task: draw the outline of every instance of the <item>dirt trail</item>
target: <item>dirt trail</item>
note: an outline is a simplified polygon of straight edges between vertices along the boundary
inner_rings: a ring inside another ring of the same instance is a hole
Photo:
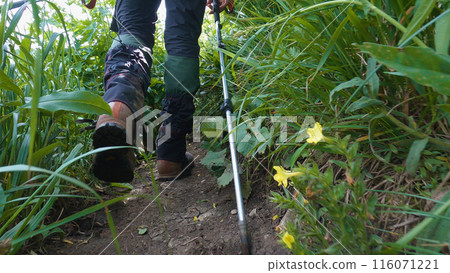
[[[200,162],[206,152],[197,145],[191,145],[188,149],[196,158],[196,166],[191,177],[171,182],[159,183],[160,198],[163,208],[164,220],[162,219],[157,202],[147,198],[134,198],[113,206],[111,209],[117,232],[122,234],[118,238],[121,248],[122,254],[240,254],[240,240],[235,211],[234,189],[232,184],[219,192],[217,188],[217,181]],[[117,254],[107,222],[104,211],[100,211],[63,227],[64,231],[68,234],[63,240],[55,238],[48,240],[44,248],[47,254]],[[248,230],[251,235],[252,249],[252,254],[289,254],[279,243],[275,228],[280,219],[272,220],[273,216],[277,214],[282,215],[279,209],[267,199],[266,185],[254,185],[252,193],[246,204],[246,211]],[[132,183],[134,187],[133,193],[153,196],[153,187],[143,180],[151,181],[148,165],[142,164],[136,171],[142,179],[136,177]],[[139,228],[143,233],[146,229],[145,234],[139,236]],[[144,210],[143,214],[137,217]]]

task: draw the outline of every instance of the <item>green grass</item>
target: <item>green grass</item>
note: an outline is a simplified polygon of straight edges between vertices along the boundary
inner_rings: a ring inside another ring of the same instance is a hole
[[[87,114],[109,113],[110,109],[98,94],[81,90],[85,87],[83,81],[91,82],[85,74],[76,72],[74,68],[81,62],[79,55],[81,50],[72,47],[62,12],[53,2],[38,6],[33,0],[26,8],[31,9],[34,20],[27,33],[20,33],[16,29],[24,8],[7,12],[11,1],[7,1],[1,8],[0,33],[0,44],[3,49],[0,61],[1,65],[0,146],[0,174],[0,242],[9,241],[9,253],[17,253],[30,238],[40,235],[41,240],[52,233],[63,231],[57,227],[102,208],[106,212],[111,231],[115,235],[115,228],[107,206],[124,198],[122,197],[105,201],[89,186],[90,175],[84,172],[75,176],[73,170],[86,164],[86,157],[91,156],[90,147],[80,143],[86,143],[86,135],[82,135],[74,120]],[[98,200],[98,204],[54,223],[48,223],[46,219],[51,212],[58,198],[93,198]],[[48,20],[51,16],[55,17],[54,26],[64,28],[64,33],[56,33],[52,31]],[[121,251],[116,242],[117,252]],[[99,86],[102,81],[96,80]]]
[[[348,134],[350,143],[360,143],[358,154],[362,161],[362,177],[367,188],[392,189],[400,195],[404,192],[423,197],[430,197],[441,183],[448,179],[449,133],[448,88],[440,86],[439,80],[423,81],[420,76],[428,80],[438,75],[448,83],[448,33],[442,32],[448,16],[447,4],[436,1],[423,1],[415,7],[416,1],[389,1],[385,0],[359,1],[355,0],[319,1],[244,1],[238,8],[237,18],[227,18],[234,23],[227,26],[225,41],[229,45],[227,53],[230,57],[228,70],[231,75],[230,84],[234,89],[234,98],[237,115],[255,119],[259,116],[273,115],[298,116],[299,123],[290,125],[294,134],[289,143],[277,144],[280,134],[276,129],[269,143],[254,143],[246,157],[255,156],[270,167],[274,165],[292,167],[317,163],[325,168],[328,164],[320,157],[342,160],[334,155],[333,147],[309,146],[294,141],[305,118],[310,115],[324,126],[324,134],[344,136]],[[375,251],[387,251],[391,246],[385,245],[383,239],[389,240],[387,233],[373,233],[382,237],[372,242],[370,233],[365,236],[368,249],[355,251],[359,254]],[[428,216],[424,222],[429,223],[431,215],[425,211],[419,197],[414,197],[412,212],[397,205],[399,215],[412,213],[421,217]],[[428,253],[423,247],[412,248],[418,233],[412,232],[399,239],[404,248],[421,253]],[[377,44],[392,46],[385,50],[408,47],[390,58],[387,50],[378,54],[366,48]],[[328,247],[313,242],[295,253],[319,253]],[[383,225],[382,220],[395,216],[379,209],[378,218],[367,219],[367,225]],[[315,238],[323,233],[316,230],[312,235],[302,235],[306,231],[293,225],[289,231],[295,233],[299,241],[308,237]],[[333,183],[338,184],[346,170],[341,163]],[[285,195],[286,200],[277,195],[276,201],[288,208],[290,197]],[[305,189],[294,183],[289,189],[305,194]],[[303,218],[302,213],[298,212],[299,225],[314,223]],[[433,68],[433,58],[442,59],[445,65]],[[313,200],[310,205],[317,208],[325,205],[319,200]],[[414,75],[409,67],[418,66],[420,75]],[[381,170],[392,179],[384,181]],[[385,193],[378,197],[388,203],[394,199],[384,199]],[[399,66],[405,59],[409,63],[404,67]],[[324,221],[331,216],[324,214]],[[337,233],[346,234],[338,228]],[[372,246],[375,241],[380,248]],[[266,151],[261,154],[260,146]],[[351,206],[347,203],[338,206]],[[444,243],[448,238],[441,237]]]
[[[307,170],[309,180],[297,176],[286,190],[279,190],[271,196],[281,206],[296,210],[296,222],[288,225],[287,230],[296,240],[294,253],[326,253],[347,254],[346,250],[332,239],[318,222],[329,223],[332,234],[340,234],[352,254],[385,253],[439,254],[443,249],[425,246],[422,242],[449,243],[443,232],[433,238],[428,229],[448,224],[448,199],[435,200],[436,193],[448,182],[450,140],[448,90],[445,85],[448,74],[448,4],[444,1],[386,0],[295,0],[252,1],[238,1],[235,14],[224,16],[223,38],[226,46],[228,80],[237,119],[238,150],[245,159],[246,187],[252,184],[254,170],[272,169],[274,165]],[[113,237],[116,230],[107,206],[126,197],[104,201],[93,189],[94,179],[88,171],[93,154],[90,150],[90,133],[80,133],[81,127],[74,122],[80,118],[91,118],[111,110],[100,98],[103,93],[102,78],[104,57],[112,41],[105,18],[109,16],[113,1],[105,1],[89,12],[88,20],[70,16],[55,3],[32,1],[26,8],[31,10],[34,18],[33,24],[23,31],[17,27],[24,8],[8,11],[10,0],[1,6],[0,31],[0,191],[0,242],[11,246],[4,253],[17,253],[25,250],[34,240],[41,240],[53,233],[61,233],[61,225],[104,208]],[[212,20],[207,17],[201,42],[201,89],[198,95],[197,115],[219,115],[219,102],[222,98],[218,57]],[[261,125],[273,129],[262,132],[269,140],[259,143],[248,127],[248,122],[255,122],[261,116],[297,116],[299,121],[288,125],[289,140],[280,144],[282,128],[266,119]],[[146,102],[152,107],[159,108],[164,89],[162,82],[164,51],[161,43],[154,47],[155,61],[152,70],[152,82]],[[60,198],[88,198],[98,203],[54,223],[50,213]],[[294,140],[313,124],[311,118],[323,125],[325,135],[340,140],[333,144],[311,145]],[[389,219],[404,219],[409,213],[421,220],[400,230],[389,227]],[[339,191],[345,189],[346,197],[327,190],[324,199],[307,198],[311,190],[325,190],[324,185]],[[288,192],[296,192],[307,199],[311,214],[306,212]],[[219,151],[225,144],[215,140],[210,142],[212,151]],[[274,189],[274,183],[269,174],[265,173],[268,189]],[[424,210],[427,201],[438,205],[431,211]],[[360,245],[351,242],[350,233],[357,234]],[[240,143],[247,131],[252,139],[247,143]],[[160,40],[163,32],[160,28],[155,35]],[[224,174],[226,159],[218,174]],[[419,67],[419,75],[409,68]],[[356,180],[358,187],[348,183]],[[359,217],[356,223],[351,216]]]

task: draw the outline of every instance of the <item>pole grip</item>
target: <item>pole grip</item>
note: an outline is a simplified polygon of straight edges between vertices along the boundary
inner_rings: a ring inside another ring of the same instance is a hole
[[[213,10],[215,22],[220,22],[220,9],[219,11],[220,7],[219,2],[218,0],[213,0]]]

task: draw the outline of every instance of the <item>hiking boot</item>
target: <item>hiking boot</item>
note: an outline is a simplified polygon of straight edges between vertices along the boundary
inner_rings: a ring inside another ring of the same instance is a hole
[[[163,181],[172,180],[176,178],[182,178],[190,176],[194,165],[194,160],[193,155],[186,151],[184,160],[180,162],[176,162],[165,160],[159,159],[157,160],[158,180]]]
[[[101,180],[109,182],[129,182],[133,179],[136,162],[133,149],[123,148],[125,149],[116,149],[102,152],[95,154],[94,158],[93,169],[94,176]],[[107,115],[101,115],[98,119],[93,137],[93,145],[95,149],[103,147],[116,146],[130,146],[126,141],[126,118],[132,114],[131,110],[124,104],[120,102],[109,103],[112,109],[113,116]]]

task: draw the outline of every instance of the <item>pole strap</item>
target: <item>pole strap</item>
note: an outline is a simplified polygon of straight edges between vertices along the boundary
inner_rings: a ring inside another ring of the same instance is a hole
[[[93,9],[94,8],[96,4],[96,0],[90,0],[90,1],[87,5],[85,1],[87,0],[82,0],[82,4],[87,8],[89,9]]]
[[[230,99],[226,99],[222,105],[221,105],[220,109],[224,117],[225,115],[226,117],[226,112],[229,111],[232,113],[234,112],[232,103]]]
[[[221,41],[219,41],[218,48],[226,50],[226,48],[225,44]]]

